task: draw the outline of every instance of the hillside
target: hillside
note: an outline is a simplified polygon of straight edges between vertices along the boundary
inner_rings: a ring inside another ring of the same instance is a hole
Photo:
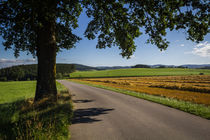
[[[93,67],[79,64],[71,64],[75,66],[75,70],[81,71],[85,71],[96,70],[100,70],[96,67]]]
[[[191,75],[203,73],[209,75],[209,70],[210,66],[209,64],[197,65],[183,65],[179,66],[169,65],[160,65],[162,64],[154,65],[150,65],[138,64],[134,66],[103,66],[95,67],[78,64],[64,64],[58,63],[60,64],[56,64],[56,68],[57,78],[61,78],[64,77],[68,78],[69,77],[69,73],[72,73],[70,77],[117,77],[130,76],[159,75]],[[21,80],[35,80],[37,76],[37,64],[31,64],[29,65],[21,65],[4,68],[0,69],[0,81]],[[195,68],[193,69],[183,69],[182,71],[182,68]],[[153,69],[155,68],[160,68],[158,69]],[[73,71],[77,70],[77,72]],[[151,67],[152,69],[148,68]],[[139,68],[141,69],[136,69]],[[203,70],[206,69],[208,70]]]
[[[22,65],[14,66],[6,68],[0,69],[0,81],[4,81],[23,80],[35,80],[37,77],[37,64],[32,64],[30,65]],[[59,75],[59,79],[60,78],[64,76],[68,76],[71,72],[75,71],[75,65],[71,64],[56,64],[56,74]]]
[[[210,75],[210,70],[208,69],[195,69],[177,68],[130,68],[128,69],[120,69],[112,70],[88,71],[77,71],[70,74],[70,77],[73,78],[81,78],[106,77],[125,77],[144,76],[166,76],[185,75]]]

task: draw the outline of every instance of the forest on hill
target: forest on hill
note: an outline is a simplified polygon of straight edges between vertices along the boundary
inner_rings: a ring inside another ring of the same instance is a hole
[[[37,76],[37,64],[32,64],[30,65],[22,65],[14,66],[6,68],[0,69],[0,81],[19,81],[32,80],[36,80]],[[73,64],[56,64],[56,78],[69,77],[69,73],[71,73],[75,71],[75,65]]]

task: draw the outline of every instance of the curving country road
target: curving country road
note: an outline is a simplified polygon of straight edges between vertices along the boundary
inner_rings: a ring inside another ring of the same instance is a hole
[[[67,81],[61,80],[59,82],[66,86],[70,91],[73,96],[74,107],[75,111],[75,116],[72,124],[70,128],[71,134],[71,140],[210,140],[210,121],[178,110],[144,100],[114,92],[98,88],[88,86]]]

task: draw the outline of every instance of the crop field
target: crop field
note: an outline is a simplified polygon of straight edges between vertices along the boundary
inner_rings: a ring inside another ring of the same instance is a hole
[[[91,78],[77,79],[73,79],[73,81],[81,81],[86,82],[92,84],[108,86],[110,87],[122,89],[138,92],[143,93],[165,97],[181,100],[199,104],[203,104],[209,106],[210,106],[210,75],[191,75],[187,76],[161,76],[139,77],[132,77],[110,78]]]
[[[91,71],[77,71],[73,73],[70,74],[70,77],[73,78],[86,78],[103,77],[126,77],[145,76],[169,76],[188,75],[198,75],[202,74],[206,75],[210,75],[210,70],[208,69],[193,69],[175,68],[132,68],[128,69],[121,69],[111,70],[107,70],[95,71],[97,70]]]

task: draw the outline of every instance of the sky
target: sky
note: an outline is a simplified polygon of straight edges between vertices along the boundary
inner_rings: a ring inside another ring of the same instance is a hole
[[[76,44],[76,48],[73,48],[69,50],[63,50],[57,54],[57,58],[56,63],[74,63],[86,65],[91,66],[132,66],[138,64],[143,64],[152,65],[157,64],[172,65],[195,64],[210,64],[210,34],[206,34],[204,41],[197,43],[191,41],[186,39],[186,34],[183,30],[175,31],[168,31],[166,37],[170,43],[168,48],[164,51],[160,51],[155,45],[148,44],[146,43],[147,35],[143,35],[136,39],[135,38],[135,43],[137,47],[136,50],[130,59],[122,58],[120,51],[116,45],[111,48],[101,49],[96,49],[97,39],[93,40],[89,40],[85,38],[83,34],[87,26],[89,21],[90,21],[84,13],[82,13],[78,20],[79,27],[73,31],[74,33],[82,38],[80,42]],[[0,68],[7,67],[12,65],[27,64],[37,63],[37,59],[32,57],[32,55],[27,55],[27,52],[21,52],[19,57],[17,58],[14,57],[14,53],[13,49],[5,51],[2,43],[3,39],[0,35]]]

